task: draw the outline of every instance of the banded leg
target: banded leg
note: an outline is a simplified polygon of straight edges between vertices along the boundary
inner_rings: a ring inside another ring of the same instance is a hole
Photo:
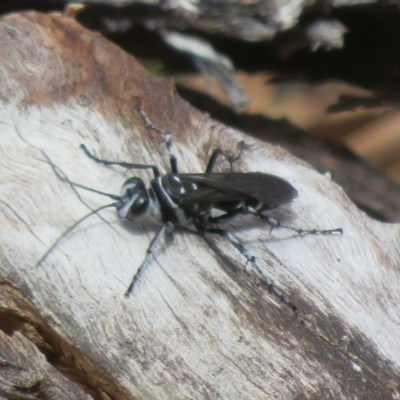
[[[138,109],[141,116],[148,128],[152,129],[162,134],[167,147],[167,150],[170,156],[171,172],[175,174],[179,173],[176,156],[173,147],[171,137],[171,133],[160,128],[155,125],[150,119],[141,107],[139,105]],[[220,155],[224,154],[221,149],[218,148],[214,150],[206,168],[205,173],[212,173],[215,166],[217,160]],[[242,152],[244,147],[244,142],[242,141],[238,143],[239,150],[239,154],[234,157],[228,157],[225,155],[230,164],[230,169],[233,170],[233,162],[240,158]]]
[[[257,258],[250,253],[244,246],[240,241],[227,231],[222,229],[208,228],[200,228],[199,233],[205,236],[209,234],[212,235],[219,235],[224,237],[228,239],[235,248],[247,259],[247,264],[249,261],[258,272],[262,278],[270,293],[271,293],[277,297],[290,308],[295,312],[298,312],[298,309],[281,290],[274,285],[273,281],[268,278],[259,265]]]
[[[316,235],[320,234],[324,235],[329,234],[333,234],[337,233],[339,234],[343,234],[343,228],[338,228],[325,230],[311,229],[307,229],[297,228],[289,226],[282,224],[274,218],[265,215],[251,208],[248,208],[248,212],[254,215],[263,221],[264,221],[271,225],[271,230],[277,227],[281,227],[292,231],[300,235],[306,234],[312,234]]]
[[[327,230],[309,229],[296,228],[282,224],[274,218],[265,215],[257,211],[251,207],[243,206],[234,210],[227,212],[216,217],[209,217],[207,222],[216,224],[228,222],[231,219],[238,215],[243,214],[247,214],[249,213],[268,223],[271,227],[270,234],[273,229],[279,227],[287,229],[293,231],[299,235],[306,234],[315,234],[313,235],[322,234],[334,234],[336,233],[343,234],[342,228],[331,229]]]
[[[153,252],[155,248],[160,241],[166,229],[170,227],[173,224],[170,222],[166,222],[168,223],[163,224],[154,237],[146,251],[146,254],[141,264],[135,273],[132,279],[130,284],[127,289],[124,296],[129,297],[129,294],[130,295],[144,268],[147,263],[148,259]]]
[[[152,129],[162,134],[164,138],[164,142],[166,143],[167,150],[170,156],[171,172],[175,174],[178,174],[179,172],[177,163],[177,159],[173,148],[171,137],[171,133],[163,130],[154,125],[141,107],[139,107],[139,112],[141,116],[148,128]]]
[[[230,172],[233,172],[233,163],[240,159],[243,151],[245,147],[245,143],[244,141],[240,141],[237,145],[238,150],[236,155],[229,155],[225,154],[225,156],[230,165]]]

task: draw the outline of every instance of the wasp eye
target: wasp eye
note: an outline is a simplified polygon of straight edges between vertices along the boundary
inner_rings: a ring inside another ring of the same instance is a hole
[[[121,192],[121,203],[117,208],[120,218],[125,218],[131,221],[135,220],[145,214],[148,208],[150,203],[148,191],[143,182],[140,178],[131,178],[126,181],[122,187]]]

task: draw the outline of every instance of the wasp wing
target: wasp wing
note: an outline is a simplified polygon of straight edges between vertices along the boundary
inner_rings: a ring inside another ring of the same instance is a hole
[[[224,192],[220,190],[211,187],[207,187],[197,186],[198,187],[194,190],[186,193],[180,196],[179,200],[179,204],[182,205],[198,203],[201,204],[207,203],[208,204],[218,203],[232,201],[250,200],[254,198],[246,196],[241,194],[237,194],[228,192]]]
[[[203,203],[211,203],[227,201],[246,200],[254,199],[264,204],[265,209],[271,209],[290,202],[297,197],[298,193],[296,189],[285,180],[279,177],[269,174],[255,172],[253,173],[214,173],[192,174],[179,174],[179,179],[184,183],[193,183],[197,185],[197,189],[183,194],[180,200],[180,204]]]

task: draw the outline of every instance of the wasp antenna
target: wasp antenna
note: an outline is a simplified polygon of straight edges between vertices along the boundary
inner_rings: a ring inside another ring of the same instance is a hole
[[[47,154],[42,150],[41,151],[43,155],[46,159],[56,175],[59,179],[66,182],[71,183],[62,170],[55,165]],[[62,176],[61,174],[62,172]]]
[[[108,166],[114,165],[119,166],[130,169],[152,169],[155,177],[159,177],[160,173],[158,169],[155,165],[141,164],[137,164],[119,161],[109,161],[101,159],[93,155],[87,148],[84,144],[81,144],[80,146],[88,157],[94,161],[101,164]]]
[[[44,151],[42,151],[42,153],[45,157],[52,168],[57,177],[61,180],[68,183],[73,187],[78,187],[85,190],[104,196],[111,198],[113,200],[119,201],[120,200],[120,196],[100,191],[97,190],[71,181],[67,178],[66,174],[58,167],[54,164]]]
[[[88,214],[81,218],[77,221],[64,232],[51,246],[45,253],[37,263],[34,267],[39,267],[45,260],[48,256],[56,247],[64,237],[68,235],[75,227],[85,220],[101,211],[102,210],[107,208],[116,207],[118,203],[112,203],[100,207],[92,211]]]

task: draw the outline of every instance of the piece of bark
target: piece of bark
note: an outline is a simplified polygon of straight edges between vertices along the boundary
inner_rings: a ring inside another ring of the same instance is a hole
[[[221,35],[247,41],[255,42],[272,39],[278,33],[290,29],[298,23],[301,13],[311,5],[306,0],[258,0],[250,2],[243,0],[216,0],[212,1],[204,0],[100,0],[89,0],[80,2],[88,7],[84,17],[100,25],[109,32],[125,32],[133,25],[144,24],[150,28],[159,30],[166,29],[197,31],[210,35]],[[60,10],[69,3],[65,0],[49,0],[45,2],[33,0],[29,2],[29,7],[42,10]],[[8,4],[0,5],[0,12],[24,9],[26,4]]]
[[[0,197],[1,211],[1,311],[9,318],[16,315],[24,322],[24,329],[14,326],[13,335],[24,334],[31,325],[34,335],[24,335],[46,355],[48,361],[95,398],[129,399],[206,398],[216,399],[315,398],[393,398],[399,393],[399,316],[396,311],[399,303],[399,226],[381,224],[363,215],[335,184],[283,150],[212,121],[180,99],[170,81],[150,76],[135,60],[98,35],[84,29],[73,20],[54,15],[24,13],[0,19],[0,69],[3,80],[0,90],[1,154]],[[344,228],[344,236],[295,236],[280,228],[269,234],[269,227],[246,216],[230,228],[259,259],[262,269],[300,310],[297,314],[269,292],[251,266],[243,273],[244,258],[224,239],[199,237],[179,229],[161,243],[128,300],[123,295],[156,229],[153,224],[139,223],[132,225],[119,221],[112,209],[90,218],[67,235],[39,266],[37,262],[66,229],[90,210],[111,201],[104,197],[78,190],[57,178],[42,152],[71,180],[108,193],[117,193],[125,179],[133,175],[150,178],[150,173],[98,166],[78,148],[81,143],[106,159],[158,165],[162,171],[169,171],[168,156],[160,135],[146,128],[137,109],[138,100],[155,125],[171,131],[181,172],[202,172],[215,146],[234,153],[242,140],[246,143],[240,158],[234,164],[235,170],[271,172],[288,180],[299,190],[299,198],[290,206],[271,214],[297,227]]]
[[[1,325],[0,334],[0,394],[12,399],[16,398],[21,399],[34,399],[41,398],[59,400],[66,399],[76,400],[94,398],[85,393],[73,382],[62,375],[58,370],[48,363],[45,357],[36,346],[32,337],[32,326],[27,324],[28,329],[24,330],[24,320],[16,316],[12,317],[10,313],[0,315],[0,321]],[[0,297],[4,302],[6,295],[6,288],[2,285],[2,294]],[[9,311],[11,307],[10,303],[6,304],[2,303],[1,306]],[[11,329],[9,325],[14,325]]]
[[[289,0],[258,0],[250,3],[245,0],[237,0],[233,2],[229,0],[216,0],[212,1],[202,0],[193,1],[189,0],[156,1],[140,0],[116,1],[112,0],[105,3],[115,8],[106,17],[108,21],[105,25],[110,27],[110,22],[114,20],[113,26],[118,26],[118,20],[130,18],[133,23],[144,23],[151,28],[160,29],[176,29],[181,30],[185,29],[201,31],[208,34],[215,34],[233,37],[252,42],[272,39],[276,33],[292,28],[296,25],[303,10],[309,6],[308,2],[304,0],[297,1]],[[99,2],[95,0],[83,2],[95,9]],[[100,2],[99,10],[104,9],[104,1]],[[118,8],[124,10],[118,13]]]
[[[112,379],[82,353],[60,336],[40,314],[28,297],[19,290],[6,282],[0,282],[0,393],[11,399],[49,399],[53,400],[70,399],[105,399],[127,397],[126,393],[114,383]]]

